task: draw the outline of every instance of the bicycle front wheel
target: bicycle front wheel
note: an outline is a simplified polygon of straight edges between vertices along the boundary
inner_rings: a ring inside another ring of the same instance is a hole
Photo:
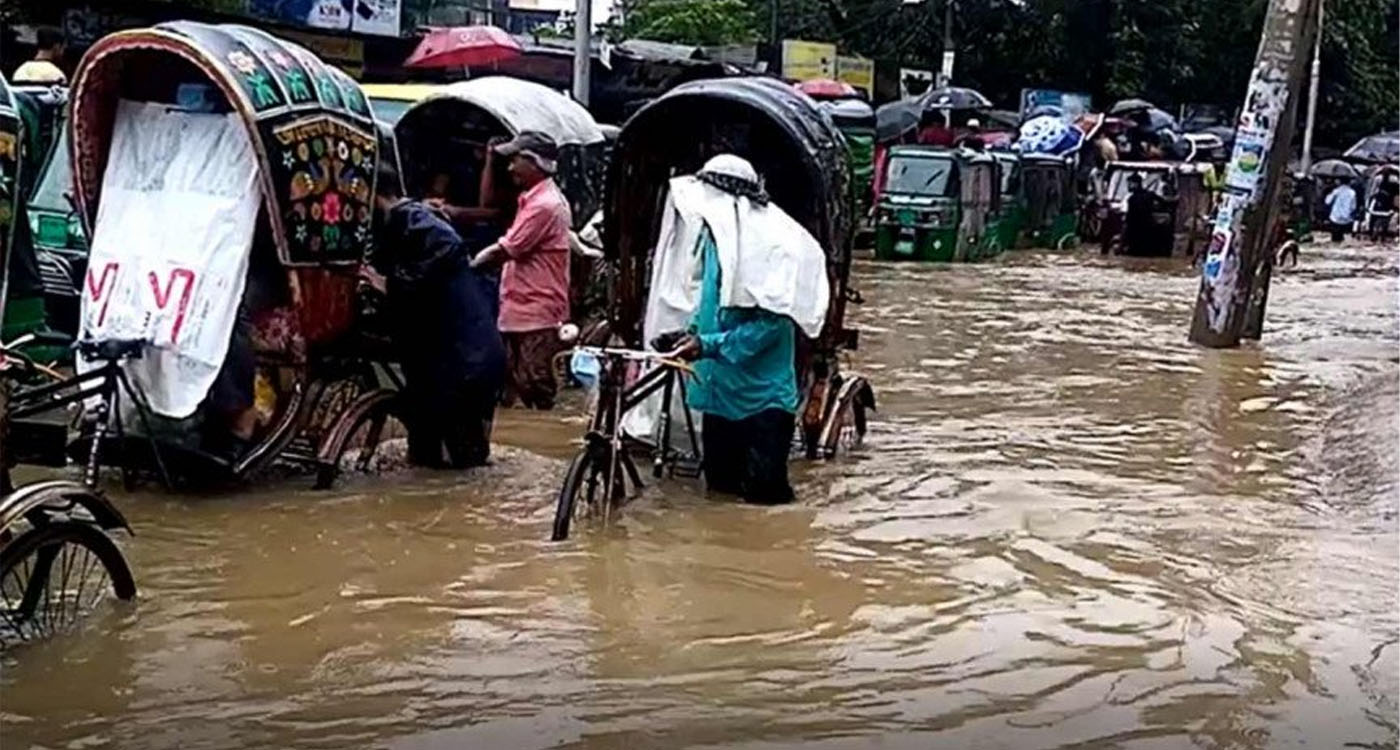
[[[89,523],[74,521],[57,521],[30,529],[0,548],[0,647],[46,638],[72,627],[97,606],[109,593],[124,601],[135,597],[136,589],[129,566],[113,541],[99,528]]]
[[[627,480],[631,480],[635,486],[640,486],[640,479],[636,468],[626,455],[614,456],[610,448],[603,446],[587,446],[571,462],[558,497],[551,541],[561,541],[566,539],[574,522],[601,517],[620,504],[626,495]],[[610,472],[612,479],[612,493],[606,491]]]

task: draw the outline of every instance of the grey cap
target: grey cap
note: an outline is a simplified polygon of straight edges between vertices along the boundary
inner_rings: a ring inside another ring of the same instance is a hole
[[[552,175],[557,172],[558,146],[554,139],[547,134],[539,131],[523,131],[509,141],[497,145],[493,148],[497,154],[507,157],[520,155],[530,159],[543,171]]]

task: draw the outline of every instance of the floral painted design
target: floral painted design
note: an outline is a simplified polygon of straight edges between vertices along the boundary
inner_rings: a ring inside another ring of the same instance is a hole
[[[324,205],[321,213],[325,222],[331,223],[340,221],[341,205],[340,195],[335,192],[328,192],[324,198]]]
[[[236,50],[228,54],[227,59],[231,66],[236,70],[245,75],[253,73],[257,68],[256,60],[249,54],[241,50]]]

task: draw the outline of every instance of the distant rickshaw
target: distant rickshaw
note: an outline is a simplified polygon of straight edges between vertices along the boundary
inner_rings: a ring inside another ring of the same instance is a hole
[[[1102,253],[1117,254],[1130,252],[1125,243],[1126,217],[1131,178],[1135,175],[1143,179],[1143,188],[1157,195],[1158,201],[1150,220],[1152,226],[1142,230],[1148,241],[1137,252],[1150,256],[1177,256],[1192,257],[1208,240],[1211,205],[1211,195],[1205,184],[1205,175],[1212,165],[1204,163],[1163,162],[1119,162],[1109,163],[1101,180],[1096,186],[1094,199],[1085,209],[1096,213],[1095,224]]]
[[[1001,194],[996,161],[992,156],[970,150],[923,146],[897,146],[890,149],[876,212],[876,257],[880,259],[946,262],[974,261],[994,256],[1002,250],[998,212]]]
[[[1014,151],[990,151],[997,164],[1000,196],[999,203],[999,217],[997,222],[999,233],[998,244],[1005,249],[1012,249],[1023,245],[1027,206],[1027,197],[1024,190],[1022,160],[1022,156]]]
[[[1400,197],[1400,166],[1386,164],[1372,168],[1366,175],[1361,229],[1371,240],[1378,241],[1393,237],[1396,233],[1397,201]]]
[[[559,146],[558,174],[554,178],[570,204],[574,230],[582,229],[600,211],[609,144],[603,130],[584,107],[550,87],[507,76],[486,76],[435,88],[403,113],[395,127],[409,195],[442,198],[454,206],[481,206],[481,177],[488,145],[494,139],[508,139],[526,130],[548,133]],[[586,256],[574,255],[571,270],[573,317],[581,324],[604,315],[599,283],[605,282],[605,270]],[[492,181],[495,195],[485,198],[496,201],[504,219],[513,215],[515,206],[506,159],[497,159]],[[505,224],[479,224],[479,232],[468,232],[467,242],[482,247],[498,239]]]
[[[1078,198],[1076,186],[1076,156],[1072,154],[1063,157],[1046,154],[1026,154],[1021,157],[1020,180],[1025,209],[1022,237],[1025,244],[1033,247],[1063,249],[1075,246],[1078,240]]]
[[[73,80],[68,130],[75,199],[92,248],[82,287],[78,371],[85,374],[116,368],[143,393],[122,402],[126,418],[115,433],[84,422],[69,454],[117,456],[122,468],[155,473],[168,482],[217,482],[246,477],[280,460],[313,468],[319,485],[329,485],[345,461],[368,469],[382,443],[403,433],[396,416],[396,372],[378,363],[360,335],[359,273],[373,244],[375,182],[380,158],[394,158],[392,139],[379,129],[367,98],[354,80],[301,47],[254,28],[178,21],[108,35],[87,50]],[[239,415],[251,423],[251,436],[240,444],[210,443],[222,416],[210,404],[221,382],[251,392],[253,406]],[[201,241],[178,244],[152,224],[145,221],[180,222]],[[162,161],[149,161],[154,148]]]
[[[876,134],[876,119],[874,110],[864,101],[856,98],[820,102],[820,106],[831,116],[834,123],[845,139],[853,178],[858,216],[865,216],[868,212],[873,199],[872,186],[874,171],[874,154]]]

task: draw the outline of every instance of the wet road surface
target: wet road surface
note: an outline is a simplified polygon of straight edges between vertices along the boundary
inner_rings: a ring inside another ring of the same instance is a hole
[[[498,465],[472,475],[408,474],[357,480],[327,495],[292,484],[215,498],[115,494],[138,532],[126,545],[142,591],[135,606],[110,608],[76,634],[5,656],[0,672],[0,746],[7,748],[374,748],[977,747],[1395,747],[1397,739],[1397,580],[1397,407],[1400,403],[1396,255],[1391,251],[1314,247],[1275,281],[1264,343],[1229,352],[1197,349],[1184,340],[1196,279],[1178,266],[1081,255],[1015,254],[981,266],[860,265],[862,349],[850,363],[873,380],[881,406],[864,450],[846,460],[797,467],[798,505],[771,510],[714,501],[684,482],[650,487],[612,530],[586,530],[562,545],[547,544],[552,498],[583,420],[575,415],[510,414],[500,427]]]

